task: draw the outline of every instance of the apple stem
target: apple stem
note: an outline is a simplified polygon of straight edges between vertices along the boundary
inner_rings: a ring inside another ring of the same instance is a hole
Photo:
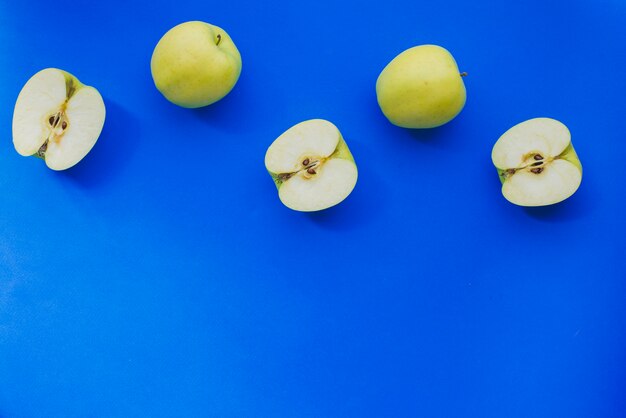
[[[469,74],[467,72],[463,72],[461,73],[460,74],[461,77],[465,77]]]
[[[221,43],[221,39],[222,39],[220,34],[217,34],[216,38],[217,37],[216,47],[218,44],[219,46],[220,41]]]

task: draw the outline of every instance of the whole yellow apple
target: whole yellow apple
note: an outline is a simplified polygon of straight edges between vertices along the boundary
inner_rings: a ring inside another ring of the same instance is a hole
[[[160,40],[154,50],[151,61],[151,72],[156,87],[169,101],[182,107],[191,108],[203,107],[218,101],[229,93],[235,85],[240,75],[242,64],[240,53],[228,34],[220,27],[199,21],[190,21],[178,25],[168,31]]]
[[[378,103],[385,116],[395,125],[407,128],[431,128],[443,125],[458,115],[464,106],[466,99],[466,90],[456,62],[450,53],[444,48],[434,45],[421,45],[409,49],[396,56],[383,70],[377,79],[376,90]]]

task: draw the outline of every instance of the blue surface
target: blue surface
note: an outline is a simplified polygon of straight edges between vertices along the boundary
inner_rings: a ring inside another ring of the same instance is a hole
[[[621,0],[493,2],[487,0],[435,2],[256,2],[146,1],[1,2],[0,15],[0,417],[570,417],[626,417],[626,197],[624,189],[626,66],[626,4]],[[92,152],[74,169],[55,174],[37,159],[19,157],[11,142],[12,109],[19,90],[31,75],[45,67],[63,68],[103,93],[108,111],[104,132]],[[282,206],[263,164],[265,150],[275,137],[297,122],[318,116],[333,121],[343,133],[361,170],[356,190],[342,205],[316,215],[293,212]],[[583,185],[571,199],[552,207],[525,210],[505,202],[489,154],[497,138],[512,125],[536,116],[552,116],[568,125],[584,168]],[[243,56],[243,72],[235,90],[220,103],[201,110],[184,110],[168,103],[153,86],[148,65],[155,44],[170,27],[187,20],[203,20],[222,26],[233,38]],[[467,77],[468,100],[464,111],[449,125],[430,131],[408,131],[389,124],[377,107],[374,86],[379,72],[399,51],[426,42],[449,48]]]

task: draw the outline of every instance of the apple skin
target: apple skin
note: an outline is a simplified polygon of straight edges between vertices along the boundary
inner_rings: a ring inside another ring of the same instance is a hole
[[[171,102],[184,108],[195,108],[207,106],[218,101],[228,94],[238,81],[242,66],[241,55],[229,35],[220,27],[199,21],[189,21],[178,25],[169,30],[159,41],[154,50],[151,60],[151,72],[156,88]]]
[[[392,124],[406,128],[431,128],[440,126],[448,122],[458,115],[465,105],[466,99],[466,90],[456,62],[453,57],[446,49],[436,45],[421,45],[406,50],[394,58],[383,70],[377,79],[376,90],[378,103],[383,113]]]

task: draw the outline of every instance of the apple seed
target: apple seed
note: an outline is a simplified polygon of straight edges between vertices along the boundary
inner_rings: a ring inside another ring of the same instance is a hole
[[[308,165],[310,162],[309,158],[306,158],[306,159],[302,161],[302,163],[304,166],[308,166]]]
[[[316,172],[314,168],[309,168],[308,170],[307,168],[307,173],[311,174],[313,174],[311,175],[316,174]]]
[[[538,167],[540,168],[535,168],[530,170],[532,173],[539,174],[543,171],[543,167]]]
[[[67,127],[67,123],[68,122],[64,121],[62,122],[62,126],[61,126],[64,131]]]
[[[535,154],[533,158],[536,160],[541,160],[544,158],[539,154]]]

